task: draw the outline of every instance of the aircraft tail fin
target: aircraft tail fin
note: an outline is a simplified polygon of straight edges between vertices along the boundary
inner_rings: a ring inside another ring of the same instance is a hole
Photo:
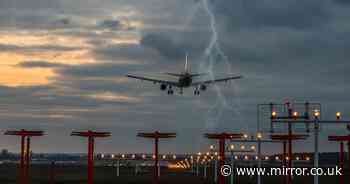
[[[186,53],[186,57],[185,68],[185,73],[188,73],[189,72],[188,63],[188,53]]]

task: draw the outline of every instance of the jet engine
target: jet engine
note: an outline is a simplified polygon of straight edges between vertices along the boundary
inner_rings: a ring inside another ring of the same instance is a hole
[[[167,89],[167,85],[165,84],[161,84],[160,87],[161,90],[163,91]]]
[[[206,85],[202,85],[204,84],[200,85],[200,90],[205,91],[207,89]]]

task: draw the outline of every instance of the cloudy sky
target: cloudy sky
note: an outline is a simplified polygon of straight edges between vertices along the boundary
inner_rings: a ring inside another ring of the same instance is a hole
[[[148,0],[0,0],[0,127],[2,134],[5,130],[24,128],[45,130],[48,135],[33,142],[34,152],[82,152],[86,150],[85,140],[68,136],[72,130],[95,130],[112,131],[113,137],[98,141],[97,152],[151,152],[151,141],[136,138],[137,131],[153,131],[158,130],[178,133],[178,139],[161,142],[161,152],[195,152],[205,149],[210,142],[202,138],[203,133],[229,131],[256,132],[256,104],[273,101],[280,102],[286,99],[301,102],[305,100],[323,103],[324,118],[332,118],[335,111],[343,111],[345,118],[350,111],[348,91],[350,47],[350,2],[345,0],[311,0],[305,1],[287,0],[281,1],[269,0]],[[209,72],[211,77],[221,77],[227,74],[242,74],[245,79],[211,87],[199,97],[193,95],[193,89],[186,89],[183,95],[170,96],[159,90],[159,85],[127,79],[124,75],[130,73],[173,80],[161,72],[182,72],[186,52],[188,51],[192,72]],[[326,136],[333,133],[345,133],[344,128],[323,127],[322,150],[329,151],[336,149],[336,144],[327,143]],[[2,137],[0,141],[1,148],[18,151],[18,139],[14,137]],[[297,144],[298,149],[311,151],[308,144]]]

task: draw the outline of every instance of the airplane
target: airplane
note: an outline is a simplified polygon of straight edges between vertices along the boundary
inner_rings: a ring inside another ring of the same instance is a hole
[[[207,80],[203,81],[193,82],[193,78],[199,77],[200,76],[207,75],[207,73],[190,73],[188,66],[188,57],[186,54],[186,59],[184,71],[181,73],[168,73],[170,72],[164,73],[171,76],[173,76],[178,77],[178,81],[172,81],[156,79],[149,78],[140,76],[130,75],[126,75],[126,77],[132,78],[144,81],[149,81],[154,83],[155,84],[160,84],[160,90],[164,91],[168,89],[167,93],[170,95],[174,94],[173,87],[176,87],[180,89],[179,93],[183,95],[183,88],[194,87],[195,87],[194,94],[195,95],[200,95],[200,91],[204,91],[207,89],[207,85],[219,82],[226,82],[231,80],[240,79],[243,77],[241,76],[234,76],[223,78],[216,79],[212,80]]]

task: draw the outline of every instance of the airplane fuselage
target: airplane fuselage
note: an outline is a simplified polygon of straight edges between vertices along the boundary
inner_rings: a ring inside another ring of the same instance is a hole
[[[192,83],[192,76],[191,78],[190,74],[187,73],[185,74],[179,78],[178,84],[179,82],[179,87],[183,88],[190,87]]]

